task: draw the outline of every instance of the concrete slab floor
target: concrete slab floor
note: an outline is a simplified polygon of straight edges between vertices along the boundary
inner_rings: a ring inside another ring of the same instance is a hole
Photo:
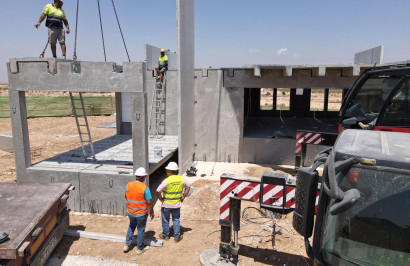
[[[44,169],[64,171],[100,172],[106,174],[116,174],[120,173],[127,174],[132,174],[132,139],[131,135],[116,135],[93,143],[94,149],[96,157],[96,161],[94,162],[91,155],[91,151],[89,145],[86,146],[87,156],[87,161],[84,160],[83,153],[81,147],[47,159],[33,165],[30,167],[37,169]],[[153,138],[149,138],[149,169],[146,170],[151,174],[154,171],[177,151],[178,147],[178,136],[160,136]],[[160,149],[161,154],[157,153]]]

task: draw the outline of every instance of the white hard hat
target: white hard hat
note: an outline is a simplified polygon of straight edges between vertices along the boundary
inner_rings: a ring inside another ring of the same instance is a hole
[[[166,170],[177,171],[179,170],[177,163],[173,162],[170,162],[165,168]]]
[[[140,176],[138,177],[146,176],[148,175],[146,171],[143,167],[138,168],[135,172],[135,176]]]

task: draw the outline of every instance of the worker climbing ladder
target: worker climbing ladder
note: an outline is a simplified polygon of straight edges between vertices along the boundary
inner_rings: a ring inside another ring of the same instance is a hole
[[[86,114],[82,93],[78,91],[78,96],[76,97],[73,96],[73,92],[69,92],[70,97],[72,105],[73,111],[81,143],[83,155],[86,162],[88,157],[87,155],[86,146],[88,143],[92,154],[93,161],[97,161],[96,160],[93,144],[91,137],[89,126]]]
[[[165,135],[165,110],[166,104],[165,99],[166,99],[165,95],[166,89],[166,74],[164,74],[163,82],[161,83],[157,74],[156,81],[152,99],[151,108],[149,119],[149,126],[148,130],[151,137],[155,137],[159,135]]]

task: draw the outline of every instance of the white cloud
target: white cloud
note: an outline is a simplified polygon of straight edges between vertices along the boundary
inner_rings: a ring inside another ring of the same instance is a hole
[[[288,50],[288,48],[280,48],[277,52],[278,55],[286,55],[286,54]]]
[[[251,49],[250,48],[249,53],[260,53],[260,50],[258,49]]]

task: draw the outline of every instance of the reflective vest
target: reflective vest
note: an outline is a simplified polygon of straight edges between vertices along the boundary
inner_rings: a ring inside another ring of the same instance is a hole
[[[128,183],[126,192],[127,208],[128,213],[134,215],[139,215],[148,213],[148,204],[145,198],[144,194],[147,187],[145,184],[135,181],[136,182],[132,182]]]
[[[45,25],[46,27],[50,27],[63,28],[63,19],[65,19],[65,13],[63,9],[61,8],[55,8],[53,4],[49,4],[44,7],[43,12],[47,17]]]
[[[161,66],[164,66],[165,65],[165,61],[168,61],[168,59],[167,55],[163,55],[165,56],[160,56],[158,60],[159,61],[159,65]]]
[[[166,179],[167,185],[166,190],[162,191],[164,200],[164,203],[169,204],[176,204],[180,202],[182,197],[183,189],[183,184],[184,182],[182,176],[176,175],[172,175],[174,176],[170,176]]]

